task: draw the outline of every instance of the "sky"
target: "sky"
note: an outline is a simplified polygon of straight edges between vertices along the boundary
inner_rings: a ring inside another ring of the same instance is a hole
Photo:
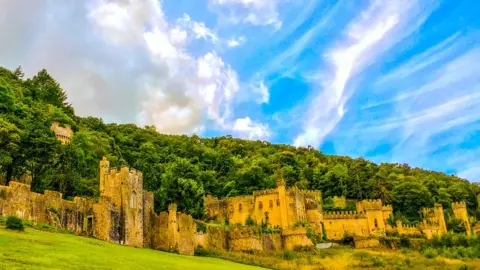
[[[28,77],[45,67],[61,84],[78,115],[102,117],[105,122],[132,123],[155,126],[160,133],[196,135],[207,137],[229,135],[247,139],[314,147],[326,153],[364,158],[376,162],[408,163],[412,166],[454,174],[472,181],[480,181],[480,22],[478,1],[444,0],[394,1],[254,0],[0,0],[0,65],[12,69],[20,65]]]

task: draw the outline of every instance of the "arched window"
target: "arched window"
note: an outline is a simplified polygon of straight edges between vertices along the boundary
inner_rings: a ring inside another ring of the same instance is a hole
[[[280,200],[278,198],[276,201],[277,206],[280,206]]]
[[[258,204],[258,209],[263,209],[263,204],[260,200]]]
[[[130,207],[133,208],[135,207],[135,201],[136,195],[134,191],[132,191],[130,201]]]
[[[378,223],[377,219],[374,219],[374,224],[375,228],[378,228]]]
[[[273,208],[273,200],[270,200],[269,203],[269,208]]]
[[[242,205],[240,202],[238,206],[238,211],[241,212],[242,210]]]

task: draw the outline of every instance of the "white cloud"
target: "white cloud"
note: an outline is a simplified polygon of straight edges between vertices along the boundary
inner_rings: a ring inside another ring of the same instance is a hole
[[[328,134],[333,131],[336,126],[342,119],[347,109],[345,106],[353,90],[348,88],[349,82],[386,50],[405,36],[409,34],[421,24],[429,13],[430,9],[423,10],[420,6],[410,2],[406,3],[395,3],[379,1],[374,1],[370,7],[348,25],[345,39],[337,46],[331,49],[326,56],[332,67],[330,79],[325,75],[320,78],[319,86],[322,90],[313,100],[308,111],[304,117],[305,121],[302,133],[295,138],[294,144],[298,146],[303,145],[320,146]]]
[[[206,26],[204,22],[200,22],[192,21],[189,15],[188,14],[184,14],[181,18],[177,19],[177,24],[190,31],[194,34],[196,39],[200,39],[209,40],[214,43],[216,43],[219,39],[219,38],[215,32],[211,29]]]
[[[246,38],[243,36],[239,36],[241,37],[234,37],[228,40],[227,42],[227,46],[232,48],[237,47],[242,45],[246,42]]]
[[[263,80],[261,80],[254,85],[252,86],[253,90],[253,94],[254,93],[260,97],[257,100],[258,103],[268,103],[269,101],[270,95],[269,90],[266,85],[265,85]]]
[[[441,169],[447,164],[449,168],[453,168],[461,176],[471,180],[479,180],[480,175],[472,162],[480,157],[480,149],[464,150],[472,146],[464,143],[474,139],[479,128],[480,114],[480,79],[476,72],[480,56],[480,47],[476,44],[468,41],[475,40],[475,34],[460,36],[454,35],[455,39],[449,38],[442,42],[413,57],[381,78],[382,84],[374,83],[375,87],[379,85],[387,89],[381,97],[387,106],[368,111],[368,118],[350,128],[345,140],[354,140],[362,142],[360,154],[364,154],[374,149],[379,142],[386,143],[393,145],[392,149],[381,157],[384,162],[387,157],[393,162],[408,162],[420,166]],[[435,51],[439,48],[445,48],[441,51]]]
[[[107,121],[136,122],[142,125],[154,124],[159,132],[174,134],[197,133],[204,131],[207,124],[227,132],[235,132],[236,119],[233,109],[235,99],[240,90],[236,71],[215,52],[209,49],[198,57],[189,52],[188,44],[193,39],[205,39],[213,42],[218,39],[213,31],[200,22],[193,22],[188,15],[172,23],[167,22],[159,0],[58,1],[35,1],[34,6],[29,0],[8,0],[1,5],[5,16],[0,18],[0,35],[16,40],[24,40],[22,44],[6,42],[0,44],[0,61],[12,69],[22,63],[27,77],[45,67],[60,83],[67,93],[79,115],[103,116]],[[250,138],[259,133],[253,129],[247,129],[239,134]],[[252,121],[250,127],[263,126]],[[25,12],[32,7],[36,12]]]
[[[250,139],[262,139],[267,138],[271,136],[271,132],[268,127],[268,126],[262,124],[256,123],[253,121],[248,117],[243,117],[245,118],[240,118],[236,119],[233,129],[236,133],[242,137],[246,137]]]
[[[277,30],[281,28],[282,23],[279,17],[278,7],[283,0],[210,0],[211,5],[226,21],[237,24],[241,23],[245,24],[260,25],[269,25],[273,27]]]

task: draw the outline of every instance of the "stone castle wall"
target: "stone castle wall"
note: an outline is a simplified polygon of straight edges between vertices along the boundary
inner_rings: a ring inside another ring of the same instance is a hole
[[[92,236],[101,240],[138,247],[149,247],[177,252],[182,254],[193,255],[195,243],[196,226],[191,216],[176,212],[176,205],[171,205],[168,212],[162,212],[157,215],[154,211],[154,202],[153,193],[143,190],[143,174],[138,171],[124,167],[119,170],[109,168],[109,161],[104,157],[100,163],[100,189],[101,195],[97,203],[90,199],[75,197],[73,201],[63,200],[61,193],[48,190],[41,194],[30,191],[30,185],[11,181],[8,186],[0,186],[0,215],[5,216],[14,215],[26,220],[30,220],[36,223],[44,223],[74,232],[79,235]]]
[[[88,221],[87,217],[91,215],[93,211],[93,200],[89,200],[77,197],[75,197],[73,201],[63,200],[61,193],[53,191],[45,191],[44,194],[35,193],[30,191],[30,185],[16,182],[10,181],[9,186],[0,186],[0,215],[5,216],[14,215],[26,220],[32,221],[36,223],[44,223],[64,229],[72,231],[78,234],[91,235],[92,233],[88,226],[84,226]]]

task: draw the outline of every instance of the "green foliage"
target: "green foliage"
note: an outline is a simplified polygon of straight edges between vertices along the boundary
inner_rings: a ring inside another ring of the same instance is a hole
[[[465,222],[453,216],[451,218],[447,220],[447,229],[455,233],[465,233],[467,229]]]
[[[21,219],[17,217],[12,215],[13,216],[9,216],[6,221],[6,228],[11,230],[24,231],[24,225]]]
[[[371,259],[372,265],[375,267],[381,267],[385,266],[385,261],[380,257],[372,256]]]
[[[341,240],[340,241],[341,244],[344,245],[349,246],[353,246],[354,244],[354,239],[353,234],[349,233],[345,233]]]
[[[229,136],[206,138],[159,134],[152,125],[142,128],[132,124],[106,124],[100,119],[93,117],[77,117],[67,99],[66,94],[57,81],[44,69],[30,79],[23,79],[23,72],[19,69],[12,71],[0,67],[0,175],[5,175],[5,179],[18,178],[26,173],[32,174],[32,191],[41,192],[47,189],[61,191],[66,199],[78,196],[98,197],[99,193],[98,176],[98,162],[104,154],[110,160],[111,168],[128,165],[144,172],[144,188],[154,193],[156,211],[165,211],[170,203],[176,203],[180,211],[193,215],[197,219],[204,218],[203,197],[207,194],[222,197],[241,195],[250,195],[253,191],[274,188],[280,172],[286,181],[287,186],[320,190],[325,198],[335,196],[344,196],[352,200],[370,198],[381,199],[388,204],[393,204],[395,210],[402,213],[402,221],[406,224],[420,220],[418,210],[424,207],[430,207],[436,202],[448,207],[452,201],[465,201],[472,214],[477,207],[476,194],[480,192],[480,188],[458,177],[411,167],[405,164],[375,164],[361,158],[354,159],[342,156],[327,155],[314,149],[256,141],[236,139]],[[61,145],[50,130],[53,121],[58,121],[62,125],[70,125],[74,131],[72,142],[67,145]]]
[[[438,251],[431,247],[426,248],[423,252],[424,256],[427,258],[436,258],[438,255]]]
[[[289,261],[293,260],[297,258],[296,254],[294,252],[288,251],[287,250],[283,252],[283,259],[285,260],[289,260]]]
[[[207,226],[204,222],[196,221],[195,220],[196,226],[196,231],[199,232],[206,233]]]
[[[254,220],[252,219],[250,215],[249,215],[246,220],[245,223],[245,225],[250,226],[254,226],[256,225]]]
[[[410,236],[405,235],[401,235],[400,238],[399,244],[401,248],[410,248],[412,245],[411,241],[409,237]]]

